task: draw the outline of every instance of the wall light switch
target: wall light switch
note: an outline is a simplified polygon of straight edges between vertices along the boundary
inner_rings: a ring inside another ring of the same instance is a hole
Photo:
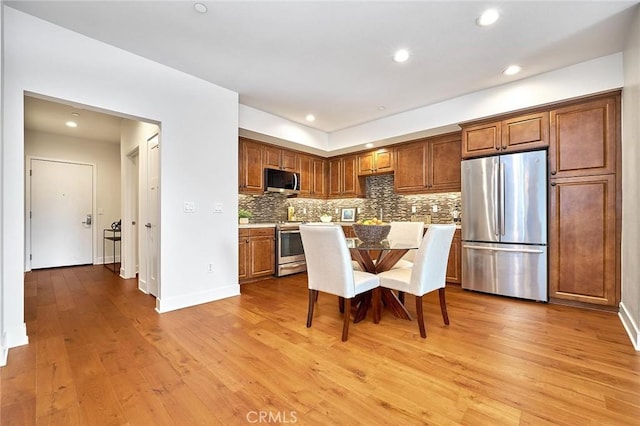
[[[195,212],[195,206],[194,202],[189,202],[185,201],[184,204],[183,211],[186,213],[191,213]]]
[[[216,213],[222,213],[223,211],[223,204],[221,203],[214,203],[213,212]]]

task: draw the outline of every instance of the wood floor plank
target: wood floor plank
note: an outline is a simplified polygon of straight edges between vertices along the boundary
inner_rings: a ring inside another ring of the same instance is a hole
[[[159,315],[155,310],[155,298],[138,291],[136,280],[123,280],[101,265],[34,271],[25,275],[25,317],[31,345],[10,350],[9,365],[0,370],[1,425],[213,424],[236,425],[270,417],[273,424],[289,422],[304,425],[344,424],[531,425],[636,425],[640,414],[640,360],[615,313],[525,301],[465,291],[455,286],[446,288],[450,325],[443,324],[436,293],[425,296],[423,305],[428,338],[420,338],[416,322],[398,319],[385,310],[378,325],[370,317],[350,327],[348,342],[341,342],[342,319],[335,296],[320,294],[311,328],[306,327],[307,296],[305,273],[242,285],[240,296]],[[406,304],[411,315],[415,314],[414,300],[408,294]]]

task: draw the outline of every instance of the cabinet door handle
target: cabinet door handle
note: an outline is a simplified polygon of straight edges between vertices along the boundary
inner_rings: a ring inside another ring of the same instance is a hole
[[[557,171],[553,170],[552,172],[551,170],[551,175],[556,175]]]
[[[555,187],[556,186],[556,182],[551,182],[550,185]]]
[[[496,146],[496,148],[495,146],[496,150],[500,151],[498,150],[500,150],[500,146]]]

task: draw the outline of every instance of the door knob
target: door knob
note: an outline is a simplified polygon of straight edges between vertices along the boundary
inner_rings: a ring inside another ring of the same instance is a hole
[[[92,215],[87,213],[85,221],[80,222],[84,224],[87,225],[91,225],[92,223]]]
[[[146,223],[145,226],[147,228],[151,228],[151,223]]]

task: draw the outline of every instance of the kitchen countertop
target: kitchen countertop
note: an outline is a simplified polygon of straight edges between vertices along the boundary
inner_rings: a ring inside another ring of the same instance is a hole
[[[247,224],[239,224],[239,229],[254,228],[275,228],[276,223],[251,223]],[[345,226],[351,226],[356,222],[331,222],[331,223],[340,225]],[[461,225],[456,223],[456,229],[461,229]],[[308,222],[311,223],[323,223],[321,222]],[[425,228],[429,226],[429,224],[425,224]]]

